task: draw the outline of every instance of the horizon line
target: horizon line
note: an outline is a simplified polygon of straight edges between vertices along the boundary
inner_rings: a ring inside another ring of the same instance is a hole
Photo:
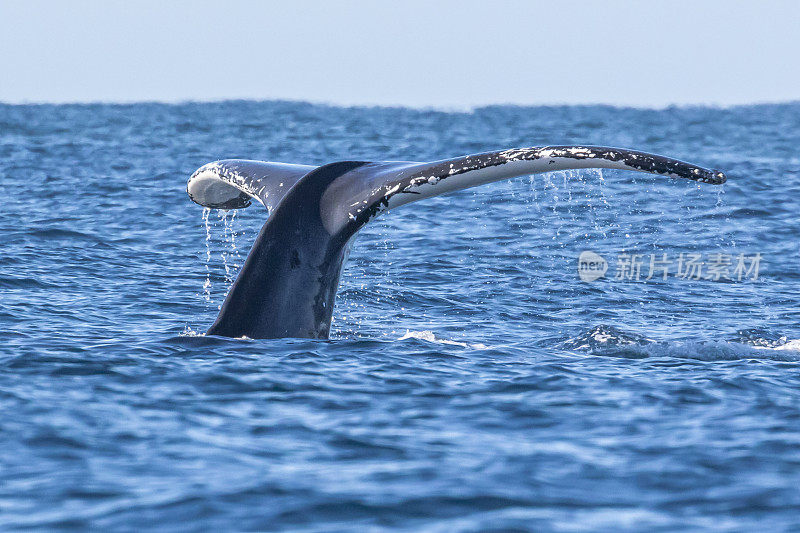
[[[176,106],[192,104],[216,104],[242,102],[253,103],[272,103],[305,104],[316,106],[347,109],[368,108],[403,109],[419,111],[455,112],[466,113],[490,107],[518,107],[522,108],[561,107],[608,107],[621,109],[656,110],[698,108],[718,109],[722,110],[731,108],[799,104],[800,99],[778,100],[766,100],[727,104],[711,102],[688,103],[684,102],[655,105],[643,105],[601,102],[590,102],[578,103],[556,102],[532,103],[502,102],[467,105],[413,105],[370,102],[358,103],[349,103],[320,100],[309,100],[285,98],[233,98],[139,99],[95,99],[58,101],[38,100],[0,101],[0,105],[9,106],[66,106],[117,105],[121,106],[142,104]]]

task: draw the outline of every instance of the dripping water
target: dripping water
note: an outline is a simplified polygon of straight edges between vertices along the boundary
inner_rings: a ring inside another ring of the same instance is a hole
[[[206,274],[200,295],[207,311],[213,302],[219,302],[216,309],[220,310],[223,301],[230,289],[243,262],[240,250],[236,241],[243,235],[237,221],[235,210],[217,210],[216,217],[212,217],[210,208],[205,208],[202,213],[202,218],[205,234],[205,270]]]
[[[205,251],[206,251],[204,264],[206,273],[206,276],[202,288],[201,297],[204,302],[204,306],[207,310],[211,302],[211,260],[212,256],[211,251],[211,224],[209,220],[210,210],[209,208],[204,208],[202,212],[202,219],[205,231]]]

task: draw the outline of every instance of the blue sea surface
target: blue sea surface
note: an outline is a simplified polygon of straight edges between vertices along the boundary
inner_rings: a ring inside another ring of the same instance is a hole
[[[376,108],[344,108],[301,103],[232,101],[217,103],[102,105],[0,105],[0,529],[137,531],[292,530],[311,531],[666,530],[785,531],[800,527],[800,104],[649,110],[599,106],[479,108],[469,112]],[[258,204],[237,212],[205,211],[187,198],[185,181],[195,169],[214,159],[241,158],[312,164],[351,159],[428,161],[489,150],[551,144],[595,144],[642,149],[725,171],[730,179],[723,187],[609,169],[572,171],[516,178],[404,206],[373,221],[357,237],[339,289],[330,340],[237,340],[204,336],[267,214]],[[586,283],[578,275],[578,256],[589,250],[608,260],[606,276]],[[649,278],[651,261],[666,261],[667,280],[659,269]]]

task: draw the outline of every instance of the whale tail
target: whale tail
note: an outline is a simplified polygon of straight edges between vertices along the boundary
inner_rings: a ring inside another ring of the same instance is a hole
[[[548,146],[497,151],[426,163],[342,161],[318,167],[243,160],[226,160],[207,164],[196,171],[188,180],[187,191],[192,200],[205,207],[227,209],[244,208],[254,199],[267,208],[269,215],[208,334],[232,337],[267,338],[297,337],[328,338],[335,297],[349,242],[359,229],[384,211],[433,196],[518,176],[570,169],[609,168],[635,171],[714,184],[724,183],[727,177],[721,172],[707,169],[678,160],[638,151],[596,146]]]

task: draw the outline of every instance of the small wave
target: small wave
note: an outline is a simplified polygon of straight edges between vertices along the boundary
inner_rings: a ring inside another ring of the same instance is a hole
[[[486,349],[489,347],[479,343],[473,344],[452,340],[437,338],[431,330],[417,331],[413,331],[407,330],[405,334],[397,340],[415,339],[433,343],[459,346],[467,348],[480,349]]]
[[[732,361],[748,359],[794,362],[800,362],[800,350],[800,342],[792,348],[755,346],[722,340],[720,341],[688,341],[676,343],[660,343],[649,346],[645,350],[648,357],[672,357],[708,361]]]
[[[751,329],[740,330],[733,336],[729,340],[740,343],[750,345],[755,347],[776,348],[784,345],[789,341],[785,335],[776,334],[760,328],[753,328]]]
[[[49,289],[54,288],[57,286],[34,278],[20,277],[10,277],[0,276],[0,288],[9,289]]]
[[[600,325],[562,343],[567,348],[602,356],[632,358],[672,357],[705,361],[729,361],[747,359],[756,359],[800,362],[800,339],[788,340],[785,336],[775,335],[764,335],[753,330],[739,333],[734,340],[719,340],[657,341],[638,334],[627,332],[613,326]]]
[[[568,340],[564,342],[565,347],[578,350],[592,350],[612,347],[629,346],[641,346],[656,342],[651,339],[637,334],[625,332],[618,328],[608,325],[598,325],[584,333]]]
[[[89,241],[98,243],[102,243],[103,239],[93,234],[73,230],[54,227],[48,228],[38,228],[27,231],[25,234],[33,238],[47,240],[60,240],[64,239],[69,240],[76,240]]]
[[[794,340],[789,340],[784,343],[779,345],[766,347],[758,346],[754,346],[754,348],[759,349],[769,349],[779,351],[793,351],[800,352],[800,339],[792,339]]]

